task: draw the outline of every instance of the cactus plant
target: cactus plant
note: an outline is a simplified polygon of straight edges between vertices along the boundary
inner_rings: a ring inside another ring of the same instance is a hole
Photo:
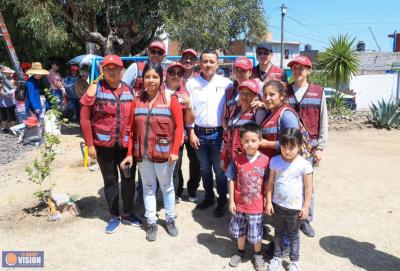
[[[380,128],[384,128],[388,129],[393,128],[400,128],[400,113],[398,110],[398,103],[391,100],[387,102],[383,100],[377,102],[377,104],[373,103],[370,106],[371,114],[368,119],[372,122],[375,127]]]

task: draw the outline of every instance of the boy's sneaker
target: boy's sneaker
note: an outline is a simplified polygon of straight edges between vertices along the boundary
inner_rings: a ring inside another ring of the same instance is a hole
[[[277,257],[273,257],[270,262],[268,266],[267,271],[277,271],[281,269],[282,265],[282,258]]]
[[[107,226],[106,227],[105,231],[107,234],[111,234],[115,232],[120,224],[121,223],[121,219],[118,217],[114,217],[110,219]]]
[[[158,231],[157,224],[155,223],[153,224],[149,224],[146,232],[146,240],[151,241],[155,241],[157,236],[157,229]]]
[[[299,267],[299,262],[297,261],[292,261],[294,262],[291,261],[288,266],[288,271],[296,271],[300,270]]]
[[[232,256],[230,260],[229,264],[231,267],[235,267],[240,266],[238,265],[242,262],[243,256],[239,255],[240,254],[236,254]]]
[[[256,271],[264,271],[265,266],[265,262],[263,256],[260,254],[255,254],[253,257],[253,261],[254,267]]]
[[[131,213],[127,213],[129,214],[125,214],[121,217],[122,221],[133,226],[140,227],[142,224],[142,222],[135,214]]]
[[[177,236],[179,232],[177,228],[176,229],[175,220],[173,219],[171,219],[167,221],[166,224],[167,231],[170,236],[175,237]]]

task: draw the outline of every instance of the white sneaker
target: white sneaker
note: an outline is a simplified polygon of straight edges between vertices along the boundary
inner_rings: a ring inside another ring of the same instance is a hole
[[[288,271],[298,271],[300,270],[299,266],[299,262],[297,261],[293,261],[293,262],[291,261],[288,266]]]
[[[277,257],[273,257],[270,262],[268,266],[267,271],[277,271],[281,269],[282,265],[282,258]]]

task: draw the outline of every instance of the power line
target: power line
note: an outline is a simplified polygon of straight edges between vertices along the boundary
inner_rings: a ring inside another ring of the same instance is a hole
[[[312,31],[318,34],[320,34],[324,36],[326,36],[326,31],[325,33],[321,31],[314,29],[309,26],[308,26],[300,21],[288,15],[287,14],[287,18],[288,18],[293,21],[299,24],[300,25],[301,25],[307,29]]]
[[[285,33],[289,33],[295,36],[296,36],[308,39],[308,40],[312,40],[326,45],[331,45],[328,42],[315,39],[311,37],[295,33],[294,33],[290,31],[285,31]],[[270,27],[275,29],[280,30],[279,28],[272,25],[269,25]]]

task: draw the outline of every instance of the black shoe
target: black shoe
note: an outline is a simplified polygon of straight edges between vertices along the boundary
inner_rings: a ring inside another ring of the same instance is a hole
[[[218,218],[223,216],[225,213],[226,209],[226,205],[218,204],[215,210],[214,209],[214,213],[213,216]]]
[[[214,200],[206,199],[204,199],[201,203],[197,204],[196,208],[199,209],[205,209],[213,205],[214,204]]]
[[[306,236],[310,237],[314,237],[315,235],[315,231],[309,222],[305,221],[302,221],[300,225],[300,229]]]

